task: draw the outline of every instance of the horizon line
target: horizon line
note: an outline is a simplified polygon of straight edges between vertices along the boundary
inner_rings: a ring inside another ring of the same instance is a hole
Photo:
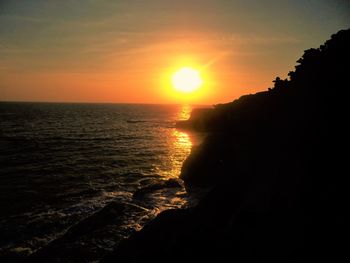
[[[135,105],[172,105],[176,106],[179,105],[204,106],[211,106],[216,105],[212,103],[210,104],[201,104],[193,103],[195,104],[187,103],[157,103],[137,102],[92,102],[84,101],[80,102],[72,101],[38,101],[32,100],[34,101],[28,100],[0,100],[0,103],[30,103],[57,104],[114,104]]]

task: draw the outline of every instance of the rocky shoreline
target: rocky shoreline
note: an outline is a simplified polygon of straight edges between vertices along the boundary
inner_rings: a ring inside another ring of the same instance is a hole
[[[346,204],[345,174],[346,170],[342,146],[345,141],[344,127],[346,98],[342,94],[342,90],[348,87],[350,30],[341,30],[319,48],[306,50],[287,80],[276,79],[272,88],[265,92],[245,96],[228,104],[217,105],[212,109],[194,111],[190,120],[177,123],[178,128],[206,131],[210,134],[203,143],[194,149],[183,165],[181,176],[187,188],[200,187],[211,190],[195,207],[164,211],[142,229],[123,241],[114,252],[106,256],[102,262],[141,262],[167,260],[174,261],[187,260],[194,261],[203,260],[215,262],[314,262],[319,260],[338,261],[345,253],[344,233]]]
[[[158,213],[173,206],[178,207],[169,200],[164,200],[164,203],[158,201],[158,206],[154,206],[155,200],[161,201],[156,197],[159,195],[170,198],[187,198],[181,180],[173,178],[161,180],[157,178],[145,178],[145,184],[135,191],[133,195],[128,199],[124,200],[115,198],[102,208],[88,216],[78,221],[59,236],[53,239],[48,244],[29,254],[27,251],[10,251],[2,257],[3,262],[99,262],[104,255],[112,252],[115,246],[119,244],[121,240],[128,238],[134,231],[139,230],[150,221],[155,218]]]

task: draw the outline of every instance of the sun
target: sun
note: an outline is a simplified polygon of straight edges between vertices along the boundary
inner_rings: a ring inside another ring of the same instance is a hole
[[[174,73],[172,77],[172,83],[175,90],[179,92],[186,93],[191,93],[195,91],[200,88],[203,83],[201,76],[199,71],[193,68],[189,67],[183,67]]]

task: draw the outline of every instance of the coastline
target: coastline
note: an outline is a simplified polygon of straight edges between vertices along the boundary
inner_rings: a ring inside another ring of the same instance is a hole
[[[344,65],[349,62],[350,30],[344,30],[339,32],[318,49],[307,50],[299,61],[295,71],[289,73],[290,80],[282,80],[276,77],[274,87],[265,92],[244,96],[237,100],[227,104],[218,105],[212,110],[201,113],[197,111],[190,120],[179,122],[177,127],[209,132],[209,135],[202,144],[194,149],[184,163],[180,178],[184,180],[186,187],[207,187],[212,189],[200,201],[197,205],[191,208],[164,211],[141,230],[122,242],[116,250],[101,262],[138,262],[157,259],[186,260],[211,260],[215,262],[224,262],[230,260],[240,262],[307,262],[321,260],[335,261],[342,258],[346,250],[342,242],[345,219],[345,181],[341,171],[345,169],[340,152],[341,142],[345,140],[340,131],[344,125],[337,121],[345,118],[344,112],[339,109],[341,99],[335,91],[330,91],[329,87],[344,87],[347,83]]]
[[[3,161],[0,171],[1,196],[0,201],[2,209],[0,217],[1,226],[0,243],[0,262],[21,262],[27,258],[37,256],[49,250],[53,252],[41,262],[51,262],[57,260],[66,262],[74,255],[76,262],[98,260],[105,254],[111,251],[120,240],[141,227],[164,209],[182,207],[187,199],[183,185],[177,177],[180,172],[182,163],[190,151],[190,138],[184,133],[174,129],[176,119],[183,119],[188,109],[181,106],[107,105],[34,104],[0,103],[0,116],[2,120],[0,142],[2,149],[0,157]]]

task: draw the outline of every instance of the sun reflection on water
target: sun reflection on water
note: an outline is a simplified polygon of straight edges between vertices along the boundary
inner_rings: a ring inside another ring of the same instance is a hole
[[[175,136],[174,147],[179,148],[180,148],[185,151],[187,151],[191,149],[192,143],[190,137],[187,133],[181,131],[175,130],[174,129],[173,134],[174,138]]]
[[[165,179],[175,178],[179,178],[181,171],[182,165],[191,152],[192,147],[198,145],[202,140],[202,136],[194,132],[191,132],[180,130],[174,127],[168,128],[161,129],[159,136],[165,140],[167,150],[165,154],[160,155],[161,161],[156,166],[154,170],[155,173],[158,174]],[[185,120],[189,119],[193,107],[189,105],[185,105],[178,109],[174,116],[174,121]]]
[[[185,120],[189,119],[192,109],[193,108],[189,105],[183,105],[178,115],[178,120]]]
[[[189,134],[183,131],[178,130],[174,128],[171,135],[171,143],[172,153],[171,162],[170,177],[177,177],[180,175],[182,164],[190,153],[192,147],[192,143],[191,138]],[[191,105],[183,105],[180,110],[177,117],[177,120],[185,120],[189,119],[192,109]]]
[[[182,164],[190,153],[192,145],[192,143],[190,137],[187,133],[174,129],[170,134],[170,138],[169,145],[171,153],[168,160],[167,175],[166,177],[175,178],[179,177],[181,170]]]

